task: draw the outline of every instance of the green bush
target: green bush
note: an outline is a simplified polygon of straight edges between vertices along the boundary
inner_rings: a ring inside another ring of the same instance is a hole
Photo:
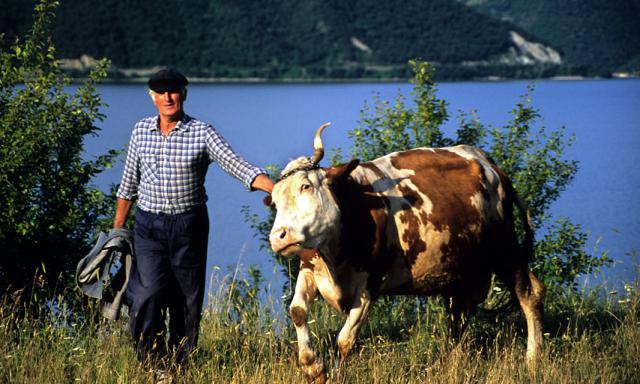
[[[66,92],[70,83],[57,64],[48,28],[58,3],[50,0],[43,0],[36,6],[33,26],[23,42],[18,39],[8,47],[2,42],[0,57],[0,206],[4,207],[0,219],[0,247],[3,255],[0,259],[0,293],[11,286],[15,289],[28,287],[38,269],[47,275],[49,281],[58,281],[61,288],[66,284],[76,263],[90,248],[90,240],[95,230],[98,219],[111,216],[113,201],[91,183],[92,178],[110,165],[117,154],[114,150],[90,160],[83,159],[83,139],[88,135],[95,135],[99,128],[94,125],[94,121],[103,119],[100,109],[102,104],[95,88],[96,81],[106,75],[107,61],[101,61],[85,82],[71,95]]]

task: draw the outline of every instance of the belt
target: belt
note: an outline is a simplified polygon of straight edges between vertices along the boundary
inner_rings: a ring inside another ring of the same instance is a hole
[[[194,213],[206,208],[206,204],[202,204],[188,209],[183,211],[177,212],[154,211],[149,211],[142,209],[138,207],[137,209],[145,214],[163,216],[175,216]]]

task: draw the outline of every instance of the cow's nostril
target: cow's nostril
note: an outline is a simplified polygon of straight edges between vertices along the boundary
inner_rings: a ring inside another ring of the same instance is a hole
[[[281,232],[280,237],[280,239],[284,239],[286,236],[287,231],[283,229]]]

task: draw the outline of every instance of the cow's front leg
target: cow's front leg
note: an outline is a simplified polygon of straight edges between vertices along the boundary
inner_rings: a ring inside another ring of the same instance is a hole
[[[346,321],[343,327],[339,333],[337,342],[340,362],[344,361],[344,360],[355,343],[357,335],[361,327],[366,320],[370,310],[372,302],[370,294],[363,284],[362,286],[358,287],[353,305],[348,312]]]
[[[323,364],[320,358],[316,356],[312,348],[311,343],[310,334],[307,323],[308,305],[316,296],[318,291],[313,278],[313,272],[308,268],[301,268],[299,272],[293,299],[290,306],[290,315],[296,330],[299,353],[298,357],[303,371],[309,382],[325,383],[326,377]]]

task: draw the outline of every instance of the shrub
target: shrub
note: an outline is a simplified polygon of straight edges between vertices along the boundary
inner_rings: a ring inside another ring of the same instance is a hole
[[[36,5],[33,26],[23,42],[18,39],[7,49],[3,48],[0,54],[0,206],[4,207],[0,219],[0,247],[4,256],[0,259],[0,293],[9,286],[18,289],[29,285],[37,269],[48,276],[48,281],[56,281],[59,276],[68,277],[75,264],[90,248],[89,242],[99,218],[110,216],[113,202],[90,182],[93,177],[109,167],[117,152],[113,151],[90,160],[83,160],[83,137],[95,134],[100,129],[93,124],[104,117],[99,110],[102,105],[95,88],[96,82],[106,75],[107,61],[103,60],[72,95],[66,93],[71,81],[63,75],[55,59],[55,50],[50,40],[48,28],[58,2],[43,0]]]

